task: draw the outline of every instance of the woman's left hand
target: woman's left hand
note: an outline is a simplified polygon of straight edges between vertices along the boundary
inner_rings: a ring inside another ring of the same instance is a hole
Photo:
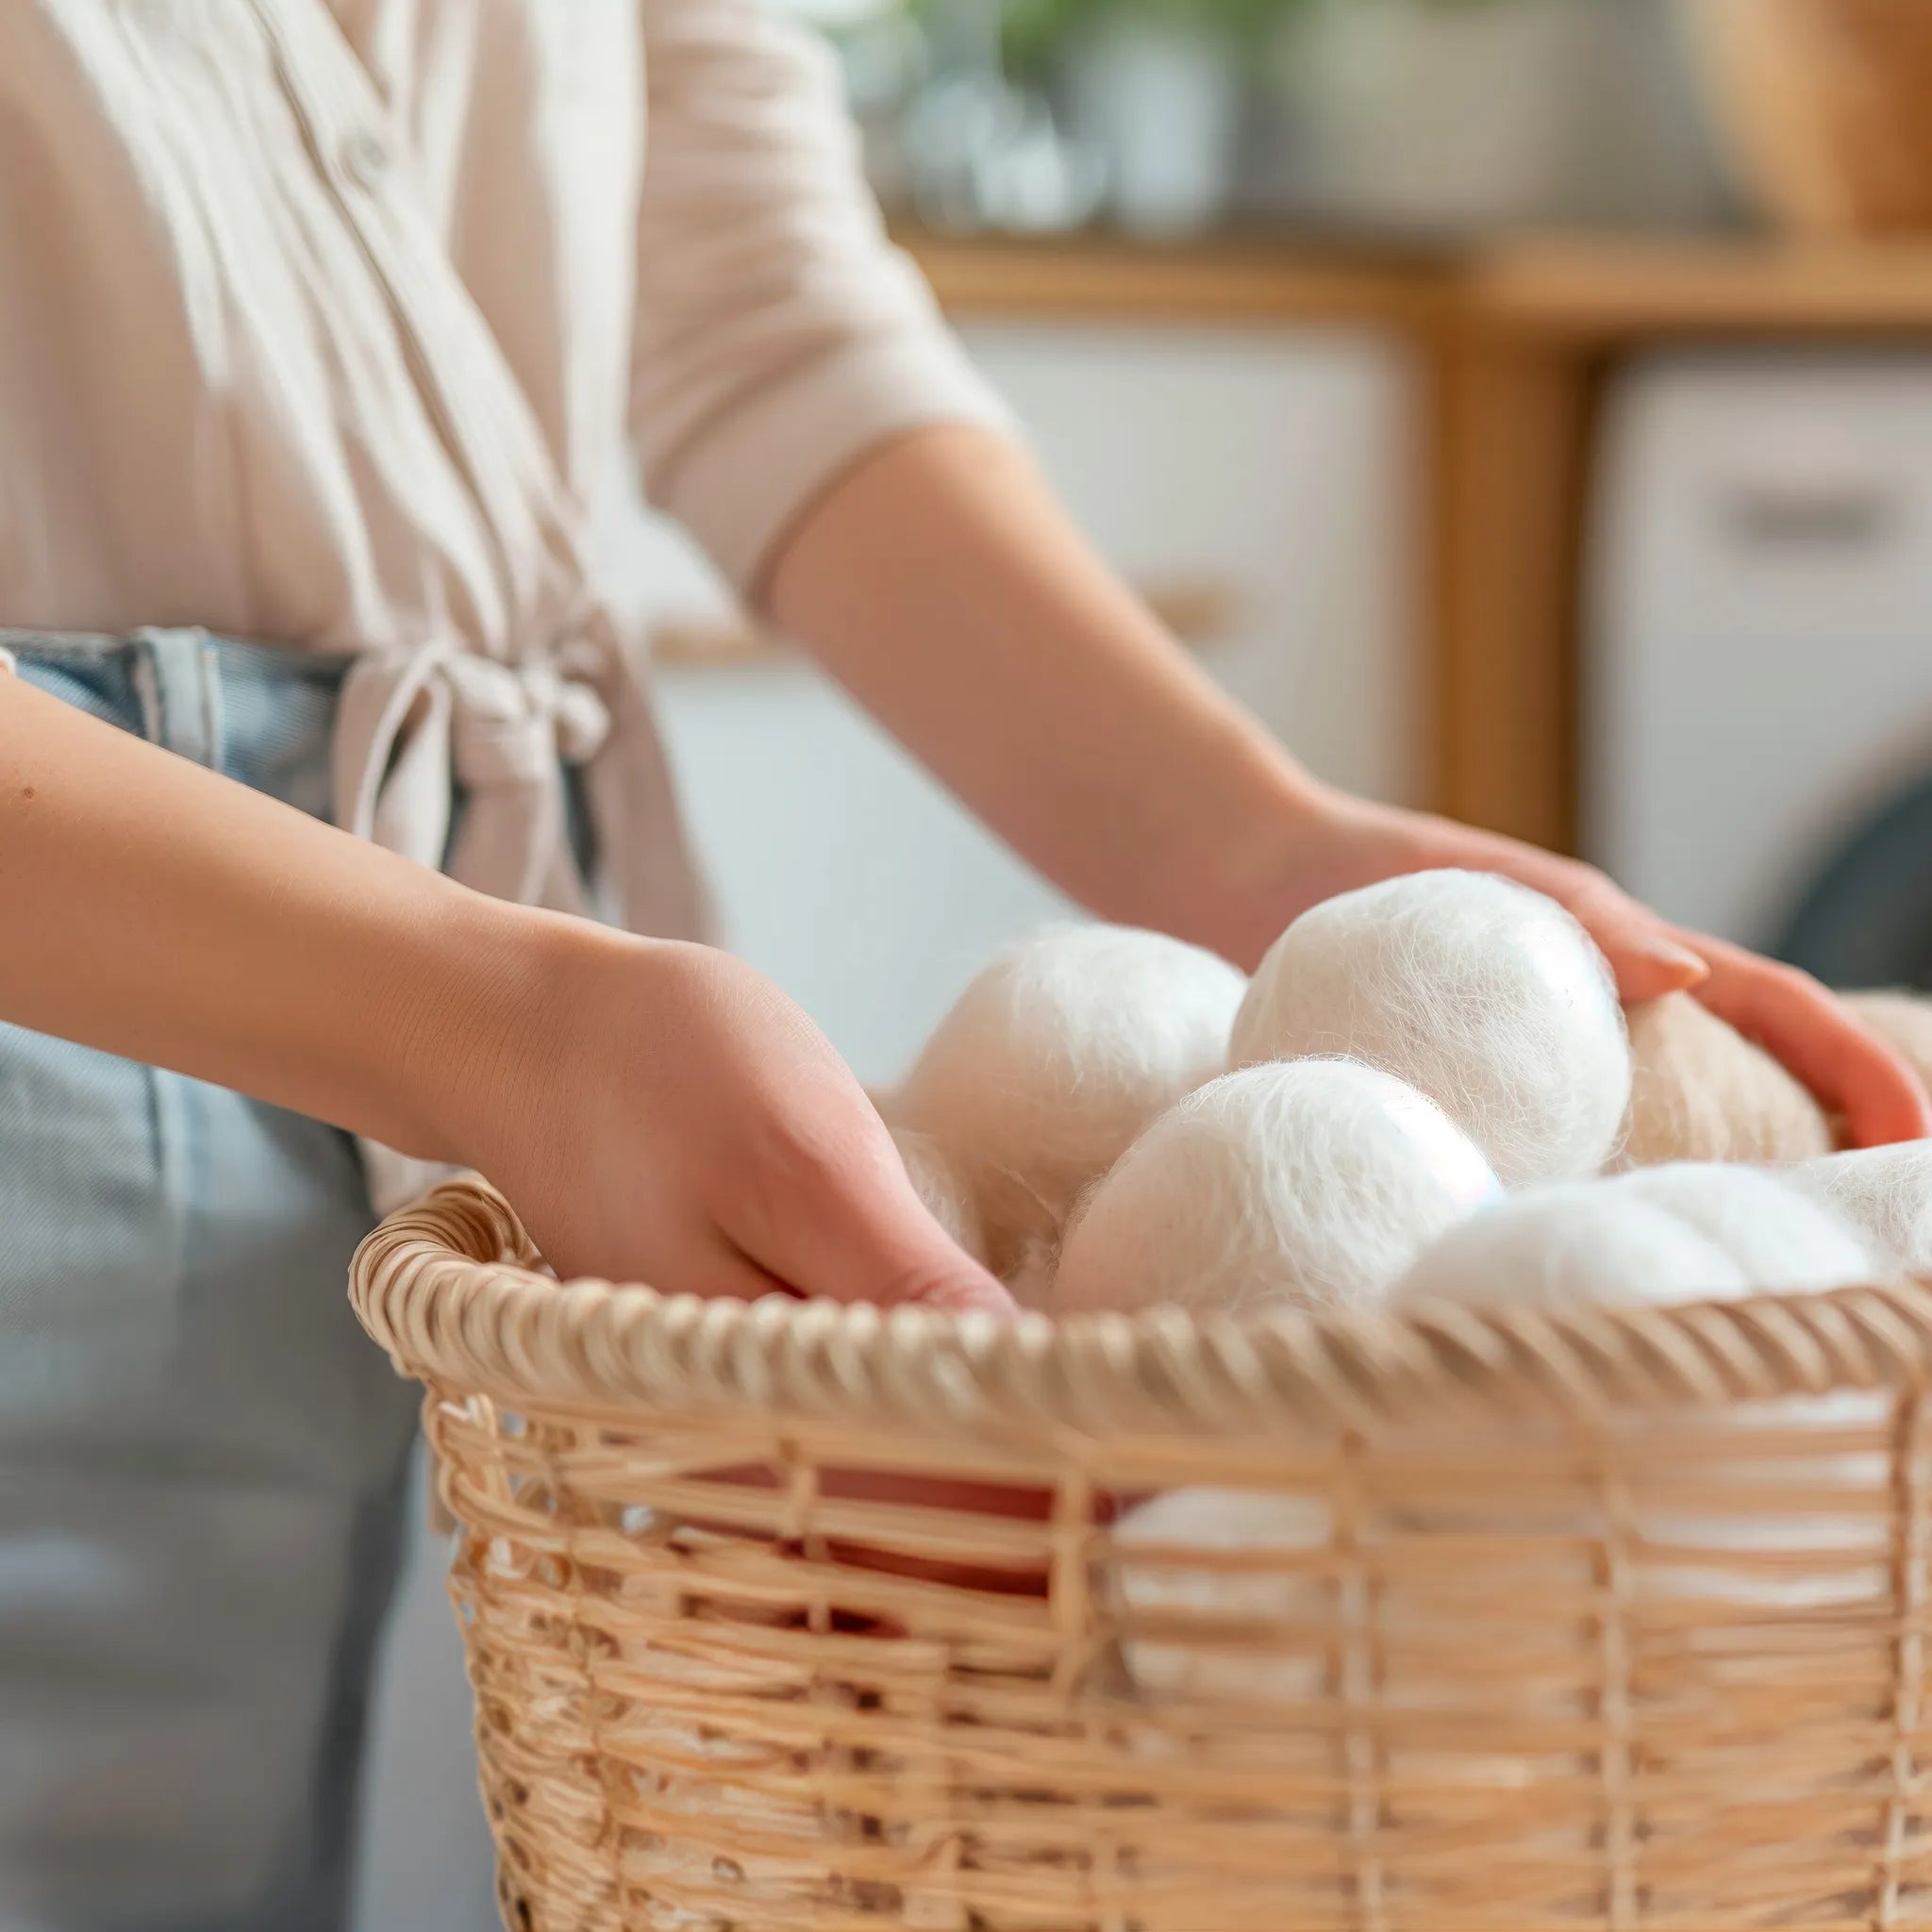
[[[1773,962],[1674,929],[1591,868],[1491,834],[1341,795],[1315,782],[1188,657],[1079,537],[1028,457],[1000,438],[968,426],[939,425],[889,441],[824,492],[773,559],[765,591],[783,629],[807,643],[873,714],[1012,846],[1074,899],[1106,919],[1171,930],[1251,968],[1287,922],[1316,900],[1396,874],[1460,866],[1508,874],[1567,905],[1606,951],[1626,1002],[1687,989],[1781,1059],[1862,1146],[1932,1134],[1932,1104],[1909,1067],[1814,982]]]
[[[1458,867],[1502,874],[1557,899],[1576,916],[1606,953],[1626,1003],[1684,990],[1781,1061],[1831,1114],[1840,1117],[1848,1144],[1872,1147],[1932,1135],[1932,1102],[1918,1076],[1889,1043],[1867,1028],[1827,990],[1807,974],[1724,941],[1675,929],[1591,866],[1440,818],[1331,794],[1309,819],[1300,861],[1292,868],[1294,903],[1268,914],[1278,925],[1307,903],[1389,876],[1433,868]]]

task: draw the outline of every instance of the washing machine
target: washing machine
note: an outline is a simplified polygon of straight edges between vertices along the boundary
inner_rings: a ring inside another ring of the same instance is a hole
[[[1607,394],[1588,561],[1582,679],[1583,836],[1588,855],[1672,918],[1784,956],[1840,987],[1932,983],[1932,351],[1812,352],[1737,348],[1659,356],[1630,366]]]

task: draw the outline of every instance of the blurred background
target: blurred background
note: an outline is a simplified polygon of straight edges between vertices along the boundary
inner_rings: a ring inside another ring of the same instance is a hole
[[[1585,852],[1673,916],[1790,956],[1839,985],[1932,981],[1932,13],[1928,0],[786,0],[838,53],[887,212],[1084,524],[1203,661],[1324,778]],[[891,1082],[971,970],[1001,941],[1065,908],[805,662],[743,621],[677,535],[620,492],[608,526],[608,568],[654,637],[672,748],[733,945],[803,1002],[867,1082]],[[434,1542],[425,1540],[394,1629],[375,1740],[361,1917],[365,1932],[484,1932],[492,1924],[487,1840],[463,1745],[468,1702]]]

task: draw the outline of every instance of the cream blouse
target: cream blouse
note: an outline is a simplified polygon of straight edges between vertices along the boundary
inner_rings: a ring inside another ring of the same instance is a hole
[[[452,774],[471,795],[451,871],[494,895],[575,908],[557,761],[581,764],[617,911],[635,930],[692,933],[700,909],[636,658],[592,580],[586,525],[619,460],[635,458],[648,497],[687,526],[741,589],[812,493],[873,442],[923,422],[1001,417],[941,325],[915,271],[885,242],[824,50],[751,0],[0,0],[0,627],[118,631],[164,624],[358,656],[339,723],[337,809],[344,826],[431,864],[444,854]]]

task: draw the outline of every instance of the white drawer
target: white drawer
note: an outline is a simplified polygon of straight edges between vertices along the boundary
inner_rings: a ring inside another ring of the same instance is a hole
[[[1592,855],[1669,916],[1756,943],[1774,944],[1809,874],[1864,818],[1924,772],[1932,744],[1932,357],[1918,353],[1735,351],[1650,359],[1628,372],[1608,401],[1586,673],[1586,836]]]
[[[980,325],[966,332],[976,359],[1019,412],[1043,465],[1084,527],[1124,575],[1149,591],[1211,589],[1234,612],[1227,635],[1204,648],[1203,663],[1325,778],[1379,796],[1409,801],[1423,789],[1413,752],[1423,723],[1412,625],[1411,390],[1406,363],[1398,349],[1368,334]]]

